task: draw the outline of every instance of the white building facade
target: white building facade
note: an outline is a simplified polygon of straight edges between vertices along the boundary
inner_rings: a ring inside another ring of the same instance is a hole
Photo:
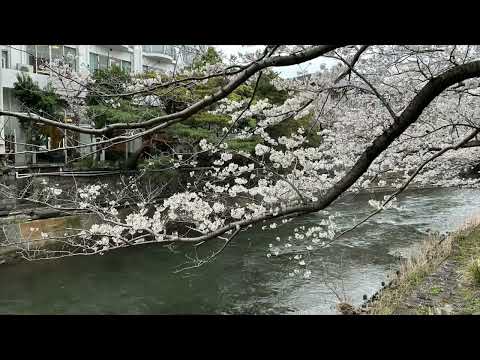
[[[0,110],[7,111],[19,111],[20,107],[13,95],[13,89],[19,73],[27,73],[42,89],[49,83],[49,72],[42,71],[38,65],[43,61],[53,62],[58,59],[69,65],[73,71],[81,73],[92,73],[98,69],[105,69],[115,65],[132,74],[138,74],[148,71],[164,73],[191,65],[193,58],[207,48],[203,45],[65,45],[0,45],[1,62],[0,73]],[[25,138],[16,118],[0,115],[0,155],[13,151],[22,151]],[[18,154],[15,158],[15,163],[19,165],[26,165],[26,157]],[[15,144],[13,149],[11,144]]]

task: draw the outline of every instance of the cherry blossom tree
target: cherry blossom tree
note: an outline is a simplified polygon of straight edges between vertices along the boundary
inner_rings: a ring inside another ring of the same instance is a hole
[[[390,189],[391,193],[381,201],[370,201],[373,214],[346,231],[352,230],[386,207],[392,206],[397,195],[413,182],[420,186],[478,186],[478,179],[467,175],[475,172],[479,163],[478,136],[480,123],[477,118],[480,77],[480,46],[335,45],[303,46],[274,45],[258,52],[170,74],[135,78],[128,87],[116,92],[95,89],[90,77],[71,73],[60,65],[48,64],[63,97],[80,118],[88,117],[81,94],[89,91],[113,108],[126,99],[135,104],[150,104],[164,110],[168,101],[181,99],[182,106],[147,119],[87,128],[30,112],[23,113],[4,111],[0,114],[49,125],[65,130],[92,135],[97,138],[96,146],[108,147],[150,135],[186,121],[200,112],[227,117],[228,124],[214,140],[205,138],[198,141],[192,151],[171,151],[168,165],[161,170],[185,174],[181,191],[166,195],[160,183],[154,191],[147,191],[137,184],[148,172],[148,168],[125,180],[119,188],[96,184],[65,191],[53,186],[45,186],[25,197],[28,201],[69,213],[76,211],[94,213],[98,220],[96,224],[57,240],[69,246],[65,249],[24,251],[26,257],[32,259],[104,253],[114,249],[149,243],[169,244],[186,243],[198,246],[212,239],[223,239],[222,246],[207,258],[197,259],[193,266],[198,266],[213,259],[242,231],[256,225],[267,231],[281,226],[295,217],[327,209],[334,201],[348,193],[368,190],[375,186]],[[273,83],[276,89],[288,93],[288,98],[280,104],[255,97],[259,82],[265,72],[272,68],[299,64],[317,58],[334,59],[336,65],[323,68],[320,72],[291,79],[276,78]],[[334,216],[329,216],[311,228],[297,228],[293,234],[287,234],[274,246],[270,244],[267,256],[278,256],[297,240],[309,239],[304,252],[327,246],[344,234],[336,226]],[[193,89],[204,86],[213,79],[218,79],[218,85],[202,98],[191,96]],[[253,152],[231,148],[229,141],[249,141],[256,142]],[[300,267],[291,275],[311,276],[300,252],[294,259]],[[230,96],[243,85],[249,85],[254,90],[249,97],[240,99]],[[287,122],[297,124],[290,133],[279,136],[275,129]],[[89,147],[93,144],[65,145],[64,150]],[[252,119],[255,125],[245,127],[245,121]]]

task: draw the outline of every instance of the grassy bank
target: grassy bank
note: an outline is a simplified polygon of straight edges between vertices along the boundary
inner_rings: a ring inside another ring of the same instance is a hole
[[[376,300],[369,307],[367,313],[372,314],[475,314],[480,313],[480,217],[471,220],[455,232],[446,237],[435,235],[426,239],[416,254],[403,263],[400,270],[390,286],[384,289]]]

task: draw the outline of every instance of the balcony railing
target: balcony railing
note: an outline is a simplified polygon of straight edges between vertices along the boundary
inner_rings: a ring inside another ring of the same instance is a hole
[[[166,55],[172,58],[176,57],[175,56],[175,50],[174,46],[170,45],[144,45],[142,46],[144,54],[144,55],[148,56],[151,55],[155,56],[156,55]]]
[[[109,49],[116,50],[114,51],[127,52],[133,52],[133,49],[131,45],[101,45]]]

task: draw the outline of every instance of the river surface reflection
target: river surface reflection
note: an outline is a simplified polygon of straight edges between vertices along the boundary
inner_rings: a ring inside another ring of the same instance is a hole
[[[480,191],[468,189],[431,189],[408,191],[399,197],[400,210],[390,209],[379,214],[364,225],[335,242],[331,247],[313,251],[308,259],[308,268],[313,272],[309,279],[289,277],[293,262],[286,257],[266,257],[268,246],[278,236],[284,236],[298,224],[313,225],[321,220],[321,214],[309,215],[274,230],[264,231],[253,229],[243,233],[212,263],[176,274],[173,273],[186,259],[185,255],[191,253],[191,248],[181,248],[173,251],[157,246],[144,246],[112,252],[102,256],[73,257],[62,259],[2,266],[0,270],[0,313],[31,314],[278,314],[329,314],[335,312],[336,293],[347,296],[355,304],[361,304],[363,294],[371,294],[379,289],[387,274],[399,266],[399,254],[408,254],[424,237],[428,230],[443,232],[453,230],[469,218],[479,213]],[[347,196],[339,200],[329,211],[335,215],[340,226],[346,228],[373,211],[367,204],[369,198],[381,199],[384,194],[367,194],[354,197]],[[293,253],[299,248],[295,244],[289,249]]]

